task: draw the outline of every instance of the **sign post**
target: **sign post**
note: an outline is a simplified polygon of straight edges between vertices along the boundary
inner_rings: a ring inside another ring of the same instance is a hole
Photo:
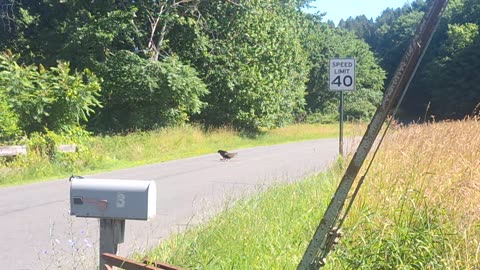
[[[340,91],[340,98],[339,113],[340,119],[339,124],[340,122],[339,133],[339,155],[343,157],[344,155],[343,148],[344,150],[343,143],[344,125],[344,92],[342,91]]]
[[[340,122],[339,149],[339,153],[342,157],[344,155],[343,150],[344,149],[343,144],[344,115],[344,91],[355,91],[355,65],[356,67],[355,59],[351,58],[334,58],[330,59],[329,70],[329,90],[334,91],[340,91],[340,104],[339,108]]]

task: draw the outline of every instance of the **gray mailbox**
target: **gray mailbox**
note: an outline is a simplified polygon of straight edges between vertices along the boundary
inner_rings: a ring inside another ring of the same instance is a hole
[[[92,179],[72,177],[71,180],[70,194],[71,214],[78,217],[86,217],[106,219],[123,219],[146,220],[156,215],[156,186],[154,181],[128,180],[98,179]]]

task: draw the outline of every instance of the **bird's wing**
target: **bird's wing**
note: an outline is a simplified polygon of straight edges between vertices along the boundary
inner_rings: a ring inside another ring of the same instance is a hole
[[[228,157],[232,158],[236,156],[238,154],[236,153],[227,153]]]

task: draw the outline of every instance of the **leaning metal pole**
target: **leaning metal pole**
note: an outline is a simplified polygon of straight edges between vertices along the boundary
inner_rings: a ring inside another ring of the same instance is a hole
[[[336,233],[334,227],[343,208],[348,194],[371,148],[387,117],[392,111],[394,107],[398,102],[401,95],[406,89],[418,66],[427,48],[440,19],[441,15],[449,0],[433,0],[427,12],[418,27],[415,35],[405,53],[385,93],[381,104],[378,108],[367,129],[333,197],[330,202],[324,215],[302,259],[296,270],[318,269],[325,264],[325,260],[331,247],[327,242],[329,235]],[[323,256],[317,256],[321,252]]]

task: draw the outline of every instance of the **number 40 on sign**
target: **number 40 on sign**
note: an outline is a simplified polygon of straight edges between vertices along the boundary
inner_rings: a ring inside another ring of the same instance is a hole
[[[330,59],[329,78],[329,89],[333,91],[355,91],[355,59],[351,58],[336,58],[334,59]]]

